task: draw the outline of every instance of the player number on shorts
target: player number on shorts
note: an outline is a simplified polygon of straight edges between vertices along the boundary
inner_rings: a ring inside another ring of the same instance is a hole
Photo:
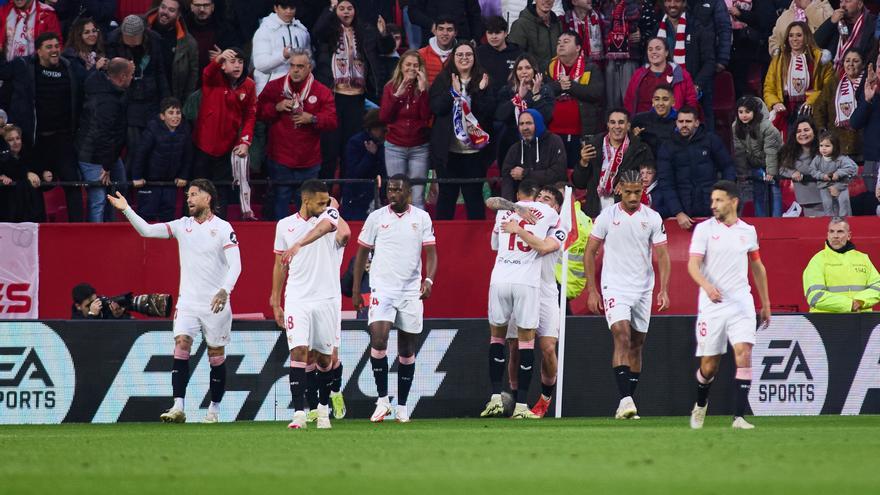
[[[699,335],[704,338],[707,334],[707,329],[708,325],[705,321],[702,321],[698,322],[698,329]]]
[[[287,321],[287,328],[288,330],[292,330],[294,327],[294,320],[293,316],[288,316]]]
[[[508,251],[512,251],[516,248],[523,252],[528,252],[533,249],[520,239],[518,242],[519,236],[510,235],[509,240]],[[519,222],[519,226],[524,228],[527,223],[524,219]]]
[[[609,299],[605,299],[604,303],[605,309],[609,309],[614,308],[615,304],[615,298],[607,298]]]

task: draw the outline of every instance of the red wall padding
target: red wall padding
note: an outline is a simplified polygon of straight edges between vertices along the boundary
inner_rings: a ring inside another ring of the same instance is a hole
[[[101,294],[112,295],[129,291],[178,293],[179,267],[176,241],[143,239],[126,223],[96,225],[46,224],[40,225],[40,318],[69,318],[72,286],[80,282],[90,282]],[[435,223],[440,267],[432,297],[426,304],[426,317],[449,317],[485,318],[488,286],[494,255],[489,246],[490,223],[459,221]],[[802,271],[813,254],[823,248],[827,219],[748,219],[757,227],[761,245],[761,255],[769,274],[771,297],[774,310],[789,311],[807,311],[802,291]],[[232,297],[232,306],[235,313],[271,313],[268,303],[270,292],[274,223],[247,222],[234,224],[241,247],[243,271]],[[686,272],[687,252],[690,233],[681,230],[673,220],[666,223],[673,268],[670,285],[671,314],[695,314],[697,289]],[[869,254],[876,266],[880,261],[880,222],[877,218],[865,217],[851,219],[856,247]],[[356,242],[351,242],[345,252],[344,270],[355,252]],[[585,305],[582,297],[572,303],[575,312],[582,313]],[[355,240],[361,224],[356,222],[352,227]],[[351,309],[350,299],[343,302],[344,309]]]

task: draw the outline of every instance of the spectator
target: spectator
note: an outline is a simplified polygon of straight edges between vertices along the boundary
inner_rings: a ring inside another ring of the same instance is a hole
[[[38,48],[34,55],[16,58],[12,62],[0,61],[0,79],[10,84],[12,97],[9,108],[9,120],[22,128],[21,134],[28,156],[33,150],[33,166],[44,182],[80,180],[74,141],[82,100],[83,74],[76,70],[76,66],[60,56],[61,51],[60,40],[56,33],[48,32],[39,35],[35,43]],[[69,219],[72,223],[82,221],[82,189],[77,187],[64,187]]]
[[[855,110],[852,114],[850,124],[852,128],[857,130],[868,136],[880,136],[880,107],[875,97],[878,87],[878,79],[875,66],[869,64],[862,87],[862,91],[858,98]],[[868,139],[864,141],[863,150],[864,166],[863,171],[864,181],[869,194],[880,184],[877,179],[877,175],[880,162],[880,139]],[[878,200],[880,200],[880,188],[876,194]]]
[[[477,58],[484,67],[490,78],[490,87],[493,93],[499,96],[499,101],[504,101],[503,97],[499,95],[499,91],[503,88],[523,51],[515,43],[508,43],[507,38],[508,23],[501,16],[495,16],[486,20],[486,33],[487,43],[479,45],[476,49]],[[534,70],[540,72],[540,68],[534,67]]]
[[[687,230],[693,226],[695,217],[707,217],[712,214],[710,209],[712,185],[720,179],[735,180],[735,168],[729,154],[719,137],[700,124],[697,110],[691,107],[682,107],[678,113],[676,122],[677,134],[669,141],[661,145],[657,159],[658,187],[668,208],[667,215],[674,216],[681,228]]]
[[[451,16],[454,21],[457,33],[460,39],[478,42],[482,39],[485,31],[482,20],[480,6],[478,0],[409,0],[408,12],[412,23],[420,26],[425,34],[432,31],[436,21],[446,16]]]
[[[815,41],[819,48],[828,50],[832,53],[834,70],[841,72],[845,53],[848,48],[855,48],[870,58],[872,54],[876,55],[876,40],[874,32],[878,17],[866,9],[863,0],[841,0],[839,8],[833,11],[831,15],[815,32]]]
[[[263,89],[269,81],[286,76],[289,72],[290,66],[289,62],[290,54],[294,49],[311,49],[311,40],[309,32],[300,20],[296,19],[297,5],[296,0],[274,0],[274,12],[263,19],[253,38],[253,49],[254,77],[257,95],[261,94]]]
[[[733,30],[733,41],[731,46],[730,63],[727,67],[733,77],[735,93],[738,97],[748,94],[757,97],[760,93],[760,88],[752,88],[749,80],[753,72],[757,70],[759,74],[763,75],[765,67],[769,64],[770,57],[767,52],[767,44],[771,34],[775,17],[775,12],[772,4],[767,1],[741,0],[726,0]]]
[[[295,48],[290,52],[288,76],[268,82],[259,98],[258,109],[259,117],[268,127],[267,161],[269,176],[273,181],[303,181],[317,177],[320,171],[322,155],[320,133],[334,130],[338,124],[334,98],[329,88],[317,81],[312,73],[313,63],[310,52],[302,48]],[[288,184],[273,184],[274,203],[270,217],[278,221],[289,215],[290,202],[298,188]]]
[[[384,149],[384,161],[388,176],[404,174],[413,179],[412,190],[412,201],[415,206],[424,209],[424,184],[419,181],[427,178],[429,167],[429,146],[431,114],[428,92],[429,88],[425,64],[418,52],[411,50],[402,55],[392,75],[391,79],[385,86],[378,117],[387,127]]]
[[[604,21],[602,14],[598,9],[594,9],[591,0],[569,0],[561,20],[563,31],[572,31],[578,34],[583,41],[582,50],[586,59],[601,65],[605,60],[605,48],[606,40],[603,33]]]
[[[431,112],[436,116],[431,130],[430,161],[441,179],[470,179],[485,178],[488,165],[492,160],[491,147],[487,147],[489,136],[485,130],[491,125],[495,101],[490,89],[488,76],[476,61],[473,48],[467,42],[456,45],[451,54],[452,61],[446,65],[430,88],[429,96]],[[485,219],[485,211],[482,195],[482,182],[464,184],[452,183],[440,184],[436,212],[437,220],[448,220],[454,217],[456,204],[460,191],[464,198],[468,220]]]
[[[85,99],[77,136],[77,145],[80,171],[84,180],[90,182],[99,182],[106,186],[112,181],[121,183],[126,181],[126,172],[120,157],[126,138],[126,90],[131,84],[135,72],[134,63],[119,56],[110,60],[105,71],[94,72],[85,82]],[[88,188],[88,220],[93,223],[112,220],[112,208],[107,204],[105,188],[92,186]],[[120,191],[124,193],[124,188],[117,186]]]
[[[4,49],[6,61],[11,61],[15,58],[34,54],[36,50],[35,41],[40,34],[51,32],[56,34],[60,37],[62,31],[60,23],[54,9],[46,4],[35,0],[13,0],[0,7],[0,21],[4,27],[0,31],[0,47]]]
[[[512,24],[508,39],[519,46],[523,51],[532,55],[538,62],[541,68],[547,67],[554,56],[558,38],[562,33],[562,25],[559,18],[552,10],[554,0],[535,0],[534,4],[528,5],[520,14],[518,19]]]
[[[716,73],[726,70],[730,64],[731,46],[733,38],[731,18],[725,0],[687,0],[688,22],[694,22],[701,27],[714,34],[715,38],[713,45],[715,50],[714,59],[716,66]],[[711,106],[711,100],[706,100],[703,106]],[[692,74],[697,69],[691,69]]]
[[[642,45],[643,37],[639,24],[641,13],[640,0],[607,0],[602,2],[601,18],[604,33],[605,55],[607,62],[605,73],[606,103],[609,108],[622,106],[626,86],[639,66],[643,51]],[[584,6],[590,3],[586,0],[574,0],[573,5],[579,3]],[[587,38],[583,38],[585,46],[589,46]],[[590,53],[598,51],[591,49]],[[647,35],[654,33],[643,33]]]
[[[789,123],[794,122],[800,114],[811,115],[813,107],[821,96],[822,91],[830,85],[833,75],[827,59],[813,41],[812,35],[805,23],[799,21],[791,23],[786,32],[786,41],[781,53],[772,59],[764,83],[764,102],[773,112],[785,114]]]
[[[65,33],[65,38],[69,38],[72,27],[79,20],[85,18],[91,18],[95,23],[97,28],[104,32],[109,32],[116,17],[119,0],[51,0],[46,3],[53,7],[61,24],[61,32]]]
[[[818,28],[833,14],[833,8],[827,0],[792,0],[790,6],[781,13],[776,21],[768,46],[770,57],[776,57],[781,51],[786,42],[788,26],[793,22],[798,21],[806,23],[811,33],[815,33]]]
[[[537,110],[541,115],[544,123],[548,122],[553,116],[554,104],[554,98],[549,84],[544,84],[544,77],[537,66],[537,62],[531,55],[523,53],[516,59],[513,70],[508,73],[507,82],[497,93],[498,105],[495,114],[495,125],[498,147],[498,161],[502,164],[509,148],[518,141],[518,126],[520,114],[526,109],[531,108]],[[516,189],[512,191],[514,197]]]
[[[217,12],[215,0],[193,0],[189,5],[189,10],[185,16],[187,27],[190,35],[195,39],[198,52],[198,88],[199,86],[201,73],[219,51],[235,46],[243,46],[243,41],[239,36],[239,32],[225,19],[224,12]],[[255,65],[257,58],[254,54]]]
[[[694,87],[704,116],[703,121],[709,130],[714,130],[714,111],[712,107],[715,70],[715,33],[711,30],[711,26],[702,24],[699,17],[695,15],[687,16],[687,0],[664,0],[664,15],[660,22],[657,36],[665,41],[674,63],[683,66],[692,75]]]
[[[782,144],[781,133],[770,123],[764,103],[756,97],[745,96],[737,101],[737,116],[732,126],[734,150],[734,160],[736,164],[736,173],[744,199],[753,199],[755,217],[780,217],[782,213],[782,202],[781,191],[775,179],[778,174],[778,151]],[[770,188],[770,197],[766,194]]]
[[[388,51],[394,44],[394,40],[387,32],[384,20],[380,18],[376,26],[359,20],[352,0],[340,0],[332,10],[325,10],[313,29],[315,43],[318,48],[315,72],[315,77],[333,91],[339,127],[322,135],[322,153],[323,161],[320,176],[324,178],[333,177],[344,148],[352,135],[359,132],[365,110],[365,100],[368,94],[372,100],[382,89],[379,85],[378,72],[380,68],[379,53]],[[344,159],[341,169],[344,174],[345,166]]]
[[[574,187],[587,190],[586,198],[582,207],[587,216],[596,217],[603,208],[613,204],[619,197],[616,192],[618,179],[623,172],[630,170],[639,170],[641,165],[654,162],[654,158],[648,146],[639,137],[632,133],[629,112],[622,108],[616,108],[609,111],[607,122],[607,132],[585,138],[578,154],[578,166],[575,167],[572,179]]]
[[[810,165],[814,157],[818,155],[817,131],[811,119],[805,116],[800,116],[796,121],[791,132],[787,134],[786,143],[779,152],[780,175],[793,181],[796,200],[803,212],[803,216],[812,217],[823,216],[821,200],[816,182],[812,179]]]
[[[852,214],[849,197],[848,187],[849,181],[858,173],[858,167],[849,157],[840,153],[839,141],[834,134],[827,131],[819,135],[819,155],[815,156],[810,164],[811,175],[816,180],[825,216],[837,216],[846,217]]]
[[[605,91],[602,73],[596,64],[584,60],[580,37],[575,32],[565,32],[559,36],[557,46],[557,55],[550,63],[548,70],[548,84],[556,100],[553,110],[553,116],[549,126],[550,131],[560,136],[565,143],[569,168],[574,168],[579,156],[581,135],[600,132],[604,106]]]
[[[498,0],[499,15],[507,20],[511,26],[519,17],[522,11],[530,4],[534,3],[534,0]],[[564,0],[554,0],[553,6],[552,10],[559,16],[563,16],[565,12]],[[487,12],[493,10],[490,8],[487,9],[487,3],[493,2],[493,0],[481,0],[481,5],[484,15],[493,15]]]
[[[662,196],[657,186],[657,173],[655,163],[647,162],[641,164],[639,169],[643,187],[643,194],[641,202],[652,208],[665,218],[668,209],[663,201]]]
[[[196,90],[199,77],[199,59],[198,46],[195,39],[188,33],[182,18],[182,0],[162,0],[157,7],[147,12],[146,19],[148,27],[158,34],[162,51],[163,71],[173,96],[183,101]]]
[[[225,217],[231,188],[217,183],[232,180],[231,153],[241,157],[246,157],[252,140],[256,115],[256,102],[255,83],[245,73],[246,61],[244,52],[236,47],[222,51],[204,70],[202,76],[201,103],[193,133],[193,142],[195,146],[193,162],[193,178],[210,178],[217,186],[220,217]]]
[[[348,165],[345,178],[352,179],[374,179],[378,176],[391,176],[395,174],[386,172],[384,143],[386,134],[386,127],[379,118],[379,110],[373,109],[365,114],[363,125],[364,130],[356,134],[348,141],[346,151],[346,161]],[[342,200],[341,213],[346,219],[357,220],[365,220],[372,209],[374,198],[374,185],[370,183],[360,183],[356,184],[344,184],[342,188]]]
[[[22,132],[20,128],[12,124],[5,124],[2,129],[5,150],[0,151],[0,222],[40,222],[45,221],[45,214],[42,194],[39,189],[40,179],[36,171],[30,169],[28,161],[22,158]],[[14,180],[15,186],[11,185]]]
[[[104,48],[104,41],[100,30],[91,18],[80,18],[73,22],[69,33],[67,46],[61,55],[70,62],[78,67],[78,71],[83,74],[89,74],[94,71],[103,69],[108,61]]]
[[[425,62],[429,85],[433,83],[437,76],[442,70],[456,42],[456,32],[454,20],[451,17],[445,16],[437,19],[433,25],[431,31],[434,36],[429,39],[427,45],[419,49],[419,53]]]
[[[863,55],[853,48],[849,48],[844,56],[843,73],[839,77],[832,71],[832,82],[821,95],[814,108],[814,118],[817,128],[833,132],[841,144],[839,152],[852,158],[857,161],[862,161],[862,153],[863,141],[861,131],[853,129],[850,124],[850,120],[860,100],[863,100],[865,73]]]
[[[880,275],[868,255],[857,250],[851,240],[852,235],[849,224],[843,217],[833,217],[829,224],[825,248],[812,257],[803,273],[803,284],[805,296],[811,312],[844,313],[857,312],[871,312],[874,305],[880,303],[880,293],[877,289],[880,284]]]
[[[400,59],[401,52],[399,50],[403,42],[402,28],[396,24],[390,23],[386,25],[387,34],[393,39],[394,43],[388,50],[379,53],[379,66],[377,70],[377,82],[383,90],[390,78]]]
[[[655,87],[652,98],[652,106],[650,110],[635,115],[632,122],[633,133],[641,138],[651,148],[652,154],[656,156],[661,144],[671,139],[674,135],[677,112],[674,107],[676,103],[674,91],[671,85],[663,84]]]
[[[127,92],[127,129],[126,144],[129,149],[137,149],[139,139],[148,122],[158,114],[161,99],[170,95],[170,91],[164,70],[161,38],[154,32],[146,28],[143,19],[134,15],[128,15],[119,28],[108,34],[106,41],[107,58],[119,57],[132,61],[135,68],[134,77]]]
[[[647,45],[647,55],[648,63],[636,70],[628,85],[624,99],[624,106],[632,114],[642,113],[651,109],[654,91],[656,87],[664,84],[672,86],[674,95],[674,107],[677,111],[683,106],[697,107],[697,94],[690,74],[685,68],[673,62],[668,61],[669,52],[665,40],[656,37],[648,40]]]
[[[176,211],[177,190],[186,186],[192,163],[191,133],[188,122],[183,121],[181,102],[172,96],[161,101],[160,112],[156,119],[150,121],[142,136],[137,150],[133,150],[132,171],[133,186],[138,189],[138,206],[140,216],[148,221],[168,222],[176,218]],[[146,181],[161,181],[174,182],[176,186],[145,186]]]
[[[520,142],[511,146],[506,154],[501,170],[502,182],[502,197],[512,201],[516,201],[516,192],[520,181],[527,179],[538,184],[553,184],[567,179],[567,163],[564,145],[560,137],[553,133],[547,131],[542,114],[535,109],[526,109],[518,116]]]

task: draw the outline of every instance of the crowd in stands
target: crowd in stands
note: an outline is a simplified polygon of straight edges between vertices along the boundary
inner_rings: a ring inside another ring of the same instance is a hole
[[[191,179],[207,178],[217,182],[221,217],[278,221],[298,205],[297,183],[312,178],[362,179],[333,188],[346,219],[364,219],[377,204],[378,178],[404,173],[416,180],[413,203],[428,210],[435,219],[485,219],[484,197],[496,194],[513,200],[518,182],[526,178],[543,183],[571,182],[589,217],[615,201],[617,177],[626,170],[639,170],[647,187],[643,201],[684,228],[708,214],[710,186],[721,177],[741,184],[748,216],[837,216],[878,214],[880,146],[877,3],[856,0],[47,0],[0,0],[0,124],[0,221],[58,221],[61,209],[69,222],[113,220],[104,195],[118,189],[148,221],[165,221],[185,213],[181,190]],[[269,179],[245,195],[247,179]]]

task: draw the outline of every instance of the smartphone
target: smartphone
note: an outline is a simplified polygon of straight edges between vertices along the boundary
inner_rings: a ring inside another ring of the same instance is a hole
[[[594,140],[595,136],[594,134],[586,134],[581,137],[581,145],[583,146],[588,145],[592,145]]]

